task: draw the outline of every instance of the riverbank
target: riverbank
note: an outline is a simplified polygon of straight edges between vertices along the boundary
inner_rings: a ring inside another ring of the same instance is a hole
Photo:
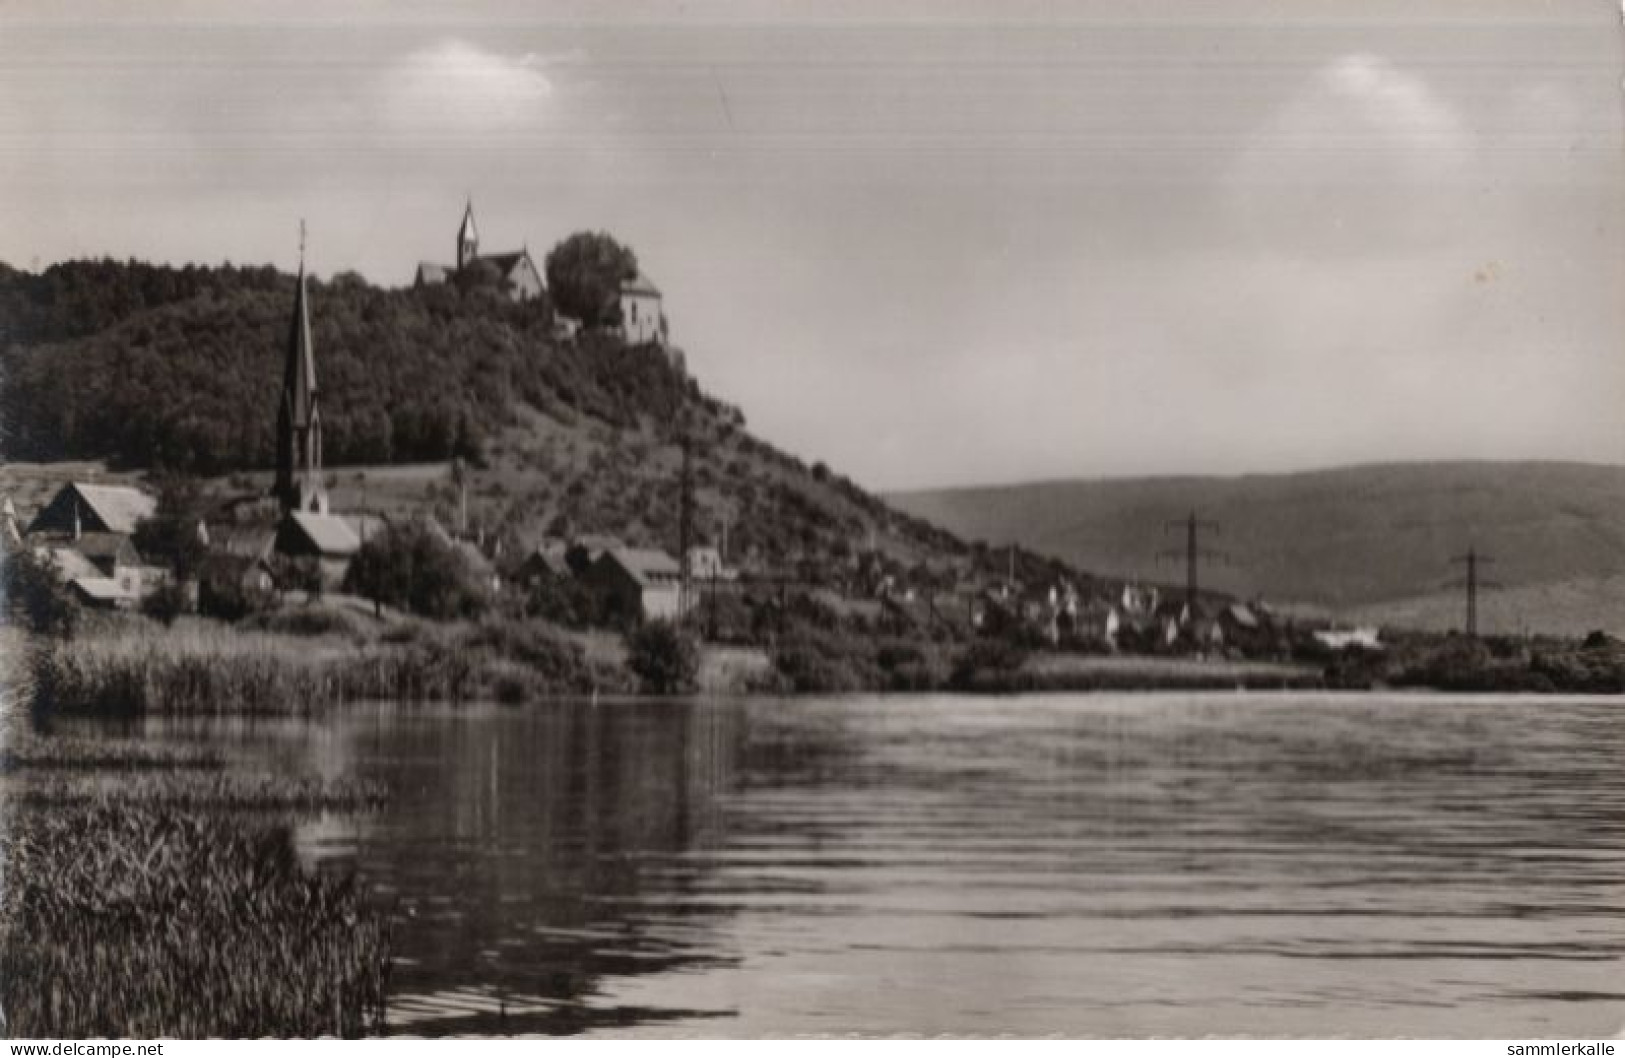
[[[131,615],[95,622],[68,638],[24,635],[7,640],[17,690],[37,716],[244,715],[309,716],[360,701],[440,702],[493,701],[510,704],[560,697],[633,696],[650,690],[619,635],[567,631],[542,620],[456,622],[372,621],[346,610],[314,606],[280,612],[256,623],[230,624],[188,616],[169,626]],[[802,632],[766,646],[696,644],[693,672],[670,690],[716,696],[948,691],[977,694],[1079,691],[1384,689],[1399,688],[1530,693],[1625,693],[1625,644],[1600,634],[1584,640],[1470,640],[1456,636],[1396,635],[1383,650],[1322,651],[1287,660],[1223,656],[1092,654],[1023,649],[992,639],[954,642]]]
[[[337,610],[290,611],[282,621],[255,629],[188,617],[168,626],[134,617],[106,622],[67,638],[30,637],[19,646],[25,694],[37,715],[135,716],[148,714],[309,716],[346,703],[368,700],[425,701],[493,700],[515,702],[541,696],[628,692],[636,688],[623,668],[591,660],[570,640],[539,622],[438,625],[411,622],[373,628]]]
[[[331,810],[359,810],[382,802],[382,788],[352,779],[333,781],[241,772],[207,750],[134,741],[85,741],[10,731],[0,772],[6,818],[0,841],[7,882],[0,894],[0,1002],[7,1034],[15,1038],[217,1038],[363,1036],[381,1030],[390,964],[390,929],[380,912],[368,906],[355,879],[308,872],[295,856],[290,827],[299,817]]]

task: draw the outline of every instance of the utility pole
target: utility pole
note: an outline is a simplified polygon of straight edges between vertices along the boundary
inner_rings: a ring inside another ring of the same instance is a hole
[[[1220,528],[1216,521],[1199,519],[1193,509],[1186,519],[1165,522],[1164,532],[1183,531],[1186,537],[1185,546],[1182,550],[1169,550],[1162,552],[1159,557],[1176,559],[1183,556],[1186,566],[1186,602],[1194,618],[1199,589],[1198,563],[1203,559],[1218,560],[1223,557],[1221,553],[1200,546],[1200,534],[1206,531],[1218,536]]]
[[[1452,564],[1466,565],[1466,575],[1463,581],[1456,582],[1458,586],[1464,586],[1466,591],[1466,635],[1472,639],[1478,638],[1479,631],[1478,608],[1478,593],[1481,588],[1497,588],[1501,586],[1497,583],[1485,581],[1480,577],[1479,568],[1484,565],[1494,564],[1495,558],[1479,553],[1471,546],[1465,555],[1457,556],[1450,560]]]

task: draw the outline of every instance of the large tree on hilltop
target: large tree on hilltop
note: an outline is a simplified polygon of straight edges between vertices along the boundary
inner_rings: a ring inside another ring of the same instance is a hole
[[[586,326],[606,326],[620,324],[619,290],[622,283],[636,277],[639,268],[634,253],[606,233],[579,232],[558,243],[547,256],[545,266],[547,283],[556,311],[579,320]]]

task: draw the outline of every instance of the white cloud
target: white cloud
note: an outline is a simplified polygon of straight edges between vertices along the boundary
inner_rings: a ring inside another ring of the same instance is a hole
[[[1329,98],[1343,104],[1350,111],[1340,117],[1355,117],[1363,128],[1356,130],[1431,152],[1461,150],[1471,145],[1471,138],[1454,109],[1443,101],[1422,78],[1401,70],[1378,56],[1354,53],[1338,60],[1322,71],[1321,82]],[[1316,107],[1326,100],[1314,100]]]
[[[410,54],[388,70],[380,87],[383,119],[391,132],[428,135],[483,135],[527,128],[545,117],[554,89],[543,59],[532,53],[511,58],[453,38]]]
[[[1470,178],[1479,151],[1475,136],[1456,108],[1421,77],[1371,54],[1355,53],[1328,61],[1246,138],[1221,182],[1239,240],[1314,255],[1359,256],[1433,248],[1458,238],[1469,227],[1474,206],[1462,192],[1475,184]]]

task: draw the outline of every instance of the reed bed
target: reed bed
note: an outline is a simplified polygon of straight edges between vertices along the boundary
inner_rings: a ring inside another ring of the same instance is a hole
[[[113,795],[123,803],[143,808],[276,812],[356,811],[381,805],[386,795],[381,784],[350,778],[332,780],[220,772],[193,774],[118,776],[52,775],[26,784],[6,796],[14,804],[22,806],[61,806],[92,805]]]
[[[139,716],[147,714],[308,716],[357,701],[456,702],[494,698],[515,702],[548,695],[631,689],[625,671],[588,661],[574,644],[544,626],[480,624],[404,629],[401,635],[367,642],[348,637],[295,636],[196,621],[171,628],[145,622],[132,622],[68,640],[40,640],[32,646],[23,687],[37,715]]]
[[[172,630],[141,623],[104,634],[40,643],[32,654],[30,688],[36,712],[123,716],[162,713],[197,715],[311,715],[345,702],[380,699],[460,701],[477,691],[472,659],[447,645],[434,642],[364,648],[347,641],[328,642],[200,624]]]
[[[225,816],[103,800],[75,807],[16,811],[0,840],[0,859],[6,871],[0,898],[0,1002],[9,1035],[26,1038],[359,1037],[382,1028],[390,964],[387,927],[366,909],[354,880],[307,873],[299,866],[286,828],[241,829]]]
[[[114,740],[87,738],[43,737],[27,732],[14,732],[7,735],[5,748],[0,751],[0,773],[37,769],[64,771],[138,771],[217,770],[224,766],[224,759],[218,750],[206,746],[150,742],[127,739]]]

